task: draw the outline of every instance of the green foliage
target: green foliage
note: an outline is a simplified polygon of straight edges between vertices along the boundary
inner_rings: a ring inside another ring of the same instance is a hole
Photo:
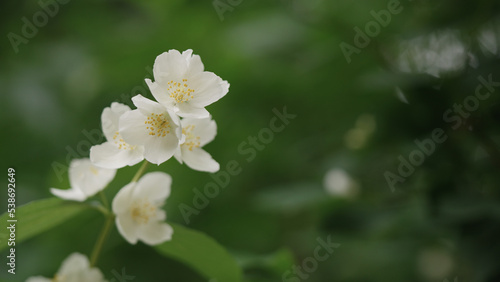
[[[183,262],[190,266],[208,279],[214,279],[219,282],[240,282],[242,278],[242,274],[240,268],[232,256],[218,243],[215,240],[200,232],[189,229],[176,224],[171,224],[174,229],[173,239],[154,247],[161,254]]]
[[[84,211],[89,210],[90,206],[88,205],[75,202],[70,202],[55,198],[51,198],[49,199],[37,200],[18,207],[15,214],[15,229],[16,233],[15,242],[17,246],[24,241],[58,226],[60,224],[70,219]],[[0,230],[0,238],[3,238],[0,242],[0,251],[8,247],[9,230],[5,228]],[[13,218],[9,218],[9,213],[6,212],[0,216],[0,221],[4,223]]]

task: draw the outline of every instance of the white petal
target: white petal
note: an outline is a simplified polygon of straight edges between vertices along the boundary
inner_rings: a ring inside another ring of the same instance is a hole
[[[175,152],[174,155],[175,159],[181,164],[183,164],[181,149],[180,145]]]
[[[202,118],[206,118],[210,116],[209,112],[204,108],[200,108],[194,107],[190,102],[186,102],[188,103],[177,104],[178,110],[176,114],[182,117]]]
[[[65,259],[62,264],[58,272],[58,275],[63,276],[69,275],[80,272],[80,271],[84,271],[89,269],[90,265],[88,258],[84,255],[79,253],[73,253]]]
[[[91,268],[88,258],[86,256],[79,253],[72,253],[69,257],[65,259],[57,274],[58,277],[63,278],[62,281],[75,282],[105,282],[104,278],[102,274],[99,269],[95,268]]]
[[[165,107],[158,103],[152,100],[146,98],[141,95],[137,95],[133,97],[132,96],[132,101],[137,108],[145,115],[152,113],[160,114],[166,111]]]
[[[51,282],[54,280],[40,276],[35,276],[37,277],[32,277],[28,278],[25,282]]]
[[[170,194],[172,180],[171,176],[163,172],[152,172],[144,175],[137,183],[137,187],[134,191],[133,198],[140,198],[144,197],[156,203],[163,203]]]
[[[149,136],[149,131],[146,127],[145,120],[146,122],[147,118],[140,110],[133,110],[126,113],[121,116],[119,124],[120,124],[119,131],[121,135],[125,142],[132,145],[143,145],[146,141]]]
[[[116,222],[117,228],[119,232],[125,239],[125,240],[131,244],[136,244],[138,240],[138,233],[140,232],[140,228],[141,226],[135,222],[132,218],[130,214],[126,213],[128,214],[117,215],[115,222]]]
[[[195,126],[192,130],[192,134],[197,137],[200,137],[200,148],[212,141],[215,137],[217,133],[217,126],[214,120],[209,117],[207,118],[200,119],[190,118],[184,118],[181,123],[183,128],[184,128],[190,125]]]
[[[161,85],[161,84],[157,82],[153,82],[149,79],[145,80],[153,96],[158,102],[164,106],[169,109],[174,109],[174,100],[167,92],[167,86]]]
[[[160,222],[152,222],[139,230],[139,236],[142,241],[149,245],[156,245],[166,241],[172,240],[171,239],[174,231],[172,227],[166,223]]]
[[[95,166],[91,163],[90,159],[86,158],[87,159],[75,159],[70,163],[69,174],[70,183],[72,188],[77,188],[82,192],[88,197],[92,196],[106,187],[111,181],[114,177],[116,173],[116,169],[108,169],[102,168]]]
[[[121,103],[113,102],[110,107],[104,109],[101,116],[102,130],[108,141],[112,141],[114,135],[118,130],[118,124],[119,118],[124,112],[130,111],[130,107]]]
[[[105,143],[91,147],[90,152],[90,158],[93,164],[100,167],[104,168],[115,169],[121,168],[127,166],[131,166],[136,164],[144,159],[144,146],[138,146],[134,149],[120,149],[114,144],[110,142],[105,142]]]
[[[183,50],[182,55],[187,62],[189,63],[190,58],[191,59],[193,51],[192,49],[188,49],[184,51]]]
[[[81,202],[85,200],[87,197],[83,192],[76,188],[66,189],[67,190],[52,188],[50,188],[50,191],[53,195],[66,200],[72,200]]]
[[[133,182],[135,183],[130,183],[123,187],[116,195],[112,202],[112,207],[113,213],[117,216],[115,221],[119,232],[129,243],[133,244],[137,244],[137,232],[139,225],[132,219],[130,211],[132,205],[134,200],[132,196],[137,183]]]
[[[193,76],[204,71],[204,66],[199,55],[192,55],[188,60],[188,64],[187,75],[189,76]]]
[[[144,146],[145,149],[144,154],[145,159],[152,163],[156,164],[160,164],[166,161],[172,157],[179,144],[179,140],[175,133],[173,130],[164,137],[158,137],[154,136],[146,139]]]
[[[124,213],[127,213],[129,210],[133,200],[132,196],[134,188],[137,184],[138,183],[132,182],[121,188],[114,198],[112,202],[112,210],[116,215]]]
[[[95,268],[91,268],[93,269],[88,270],[83,274],[85,277],[85,282],[108,282],[108,281],[104,279],[104,277],[102,273],[99,269]]]
[[[209,153],[200,148],[193,148],[192,151],[187,148],[182,148],[182,157],[187,166],[195,170],[201,171],[212,172],[217,172],[220,168],[219,163],[214,160]]]
[[[193,99],[188,102],[192,103],[196,107],[204,107],[209,105],[226,95],[229,89],[229,84],[213,73],[211,72],[203,72],[195,75],[189,78],[190,82],[190,87],[195,90]]]
[[[177,80],[183,76],[187,69],[187,61],[183,55],[179,51],[171,49],[167,52],[160,54],[155,60],[153,71],[154,76],[156,81],[159,82],[170,79]]]

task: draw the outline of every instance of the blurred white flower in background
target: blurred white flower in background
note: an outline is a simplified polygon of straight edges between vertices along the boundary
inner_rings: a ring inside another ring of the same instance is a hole
[[[324,178],[324,186],[328,194],[334,197],[345,198],[352,198],[356,197],[359,192],[359,184],[354,180],[350,176],[347,172],[342,169],[338,168],[333,168],[327,172]]]
[[[449,252],[443,249],[435,248],[430,248],[424,250],[420,252],[417,258],[417,267],[421,275],[427,279],[425,280],[436,281],[444,279],[450,275],[454,265],[453,260]]]
[[[376,129],[376,122],[374,116],[370,114],[363,114],[357,118],[356,122],[355,127],[349,130],[344,136],[344,141],[346,146],[350,149],[360,149],[365,146],[369,138],[373,133]]]
[[[68,172],[69,176],[69,180],[71,188],[66,190],[61,189],[51,188],[50,191],[55,196],[68,200],[83,201],[104,189],[113,179],[116,173],[116,169],[107,169],[98,167],[92,164],[89,158],[85,158],[83,159],[72,159]]]
[[[119,132],[119,120],[120,116],[132,110],[126,105],[114,102],[111,106],[104,109],[102,113],[101,118],[103,132],[107,140],[105,143],[93,146],[90,150],[90,158],[93,163],[99,167],[116,169],[126,166],[131,166],[136,164],[144,159],[144,147],[139,145],[131,145],[125,142]]]
[[[53,279],[46,278],[41,276],[31,277],[26,280],[26,282],[107,282],[99,269],[94,267],[90,267],[89,259],[86,256],[79,253],[73,253],[63,261],[62,265],[58,271],[55,275]]]
[[[395,60],[395,65],[400,71],[410,73],[426,73],[435,77],[439,77],[445,73],[461,71],[467,63],[469,56],[465,44],[459,31],[455,30],[441,30],[443,31],[434,32],[430,34],[413,38],[408,40],[402,40],[399,44],[399,49],[398,54]]]
[[[173,228],[163,221],[166,219],[166,212],[160,208],[164,205],[165,200],[169,197],[172,179],[168,174],[161,172],[152,172],[145,175],[136,182],[129,183],[120,190],[115,197],[112,203],[112,209],[116,216],[116,224],[120,234],[131,244],[136,244],[139,239],[149,245],[156,245],[172,239]]]

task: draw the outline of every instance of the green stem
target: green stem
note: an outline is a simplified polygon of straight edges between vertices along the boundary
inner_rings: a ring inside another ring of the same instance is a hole
[[[145,170],[149,162],[146,160],[144,160],[144,161],[139,169],[133,178],[131,182],[137,182],[140,177],[141,177]]]
[[[99,192],[103,206],[95,207],[99,210],[107,217],[105,223],[92,252],[90,261],[91,267],[95,266],[105,241],[113,224],[115,216],[110,210],[109,204],[105,195],[102,191]],[[149,162],[145,160],[137,172],[134,176],[131,182],[137,182],[144,172]]]
[[[107,200],[106,196],[103,191],[102,189],[99,193],[100,195],[101,200],[103,204],[107,211],[108,209],[109,211],[109,204]]]
[[[111,213],[109,213],[106,219],[106,221],[92,252],[90,263],[92,267],[96,265],[98,258],[102,249],[102,247],[113,224],[114,219],[114,215]]]

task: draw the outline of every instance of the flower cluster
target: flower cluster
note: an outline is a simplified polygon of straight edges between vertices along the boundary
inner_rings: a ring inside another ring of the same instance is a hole
[[[155,81],[145,80],[157,102],[138,95],[132,98],[133,103],[138,109],[131,110],[128,106],[118,103],[112,103],[111,107],[104,109],[101,117],[103,130],[107,142],[90,148],[90,158],[92,163],[103,168],[116,169],[129,165],[133,165],[144,159],[152,163],[159,165],[174,156],[181,163],[185,162],[187,166],[200,171],[215,172],[219,170],[219,165],[202,147],[215,137],[217,128],[209,113],[205,108],[227,94],[229,88],[229,84],[213,73],[205,71],[199,55],[192,55],[192,50],[187,50],[181,53],[176,50],[171,50],[158,56],[155,61],[153,71]]]
[[[158,56],[155,61],[153,70],[154,82],[146,78],[147,84],[156,101],[137,95],[131,99],[137,109],[115,102],[103,110],[101,117],[102,129],[107,141],[90,149],[90,158],[73,160],[68,171],[71,188],[66,190],[51,188],[51,193],[66,200],[83,201],[101,191],[113,180],[117,169],[134,165],[144,160],[158,165],[173,157],[182,164],[199,171],[212,172],[219,171],[219,165],[203,147],[215,138],[217,129],[216,123],[205,108],[227,94],[230,85],[213,73],[204,70],[204,66],[199,56],[192,54],[192,50],[187,50],[181,53],[176,50],[171,50]],[[170,193],[171,177],[163,172],[150,172],[139,178],[142,173],[142,166],[136,177],[119,191],[112,201],[112,212],[119,232],[130,244],[136,244],[139,240],[152,246],[170,240],[173,234],[173,228],[165,222],[166,214],[162,207]]]

